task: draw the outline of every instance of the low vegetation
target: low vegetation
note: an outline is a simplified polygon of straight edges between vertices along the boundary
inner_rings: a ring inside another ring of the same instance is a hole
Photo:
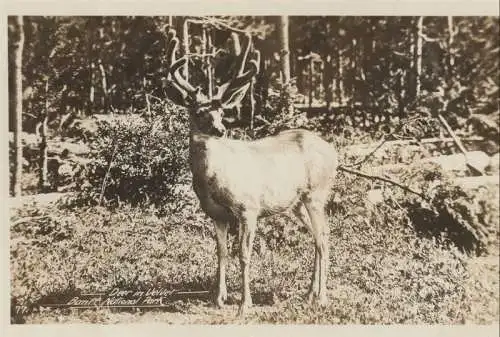
[[[66,322],[127,322],[156,320],[174,323],[224,323],[243,322],[236,319],[236,305],[239,299],[240,276],[233,235],[231,241],[233,252],[228,273],[229,309],[218,310],[213,305],[210,297],[216,269],[215,243],[212,223],[200,210],[191,188],[186,162],[186,140],[182,114],[168,109],[163,116],[129,122],[106,122],[99,126],[99,142],[94,142],[91,150],[95,160],[78,176],[79,193],[50,205],[29,204],[11,212],[12,321],[17,323]],[[499,225],[498,192],[494,186],[465,191],[453,184],[449,175],[435,167],[409,166],[402,180],[427,193],[433,202],[425,202],[395,187],[384,186],[382,203],[370,204],[365,193],[380,184],[340,172],[334,195],[328,206],[330,233],[331,266],[328,282],[330,303],[325,309],[304,303],[313,263],[313,241],[306,229],[294,224],[285,216],[276,216],[260,222],[253,253],[252,288],[255,305],[243,323],[322,323],[329,324],[422,323],[490,323],[498,321],[499,289],[498,241]],[[81,292],[107,291],[115,287],[136,289],[154,287],[183,291],[208,291],[199,295],[174,300],[162,309],[143,309],[132,311],[113,309],[45,309],[41,304],[54,297],[62,297]]]

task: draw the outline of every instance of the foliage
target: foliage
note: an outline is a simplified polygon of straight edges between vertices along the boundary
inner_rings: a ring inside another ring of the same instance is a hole
[[[495,250],[499,243],[498,237],[499,233],[498,210],[496,204],[499,197],[498,192],[493,186],[482,186],[472,190],[466,190],[453,182],[452,176],[435,165],[413,165],[403,176],[403,180],[407,185],[417,186],[429,200],[414,197],[407,198],[401,205],[408,211],[408,216],[417,232],[430,237],[434,237],[443,244],[452,244],[469,253],[483,254],[488,250]]]
[[[127,202],[133,205],[147,205],[152,204],[160,208],[174,196],[176,187],[187,180],[187,147],[188,143],[187,114],[184,110],[169,104],[164,106],[159,104],[152,107],[156,114],[147,118],[137,115],[132,115],[122,118],[98,121],[98,127],[95,139],[91,144],[91,157],[95,159],[87,165],[84,172],[80,177],[81,181],[81,192],[95,204],[103,198],[110,203]]]
[[[451,41],[446,17],[424,17],[423,33],[427,38],[423,40],[422,63],[422,97],[415,97],[415,80],[417,17],[341,17],[329,16],[308,17],[290,17],[290,43],[292,74],[300,95],[294,95],[295,99],[307,93],[310,84],[319,89],[321,83],[328,85],[334,102],[344,102],[352,111],[336,111],[335,115],[343,115],[358,127],[363,121],[362,114],[400,117],[426,106],[421,105],[420,99],[436,93],[448,102],[443,112],[449,116],[454,127],[465,128],[472,115],[488,116],[489,121],[498,118],[498,72],[499,24],[495,17],[453,17],[454,29]],[[165,27],[168,17],[26,17],[26,45],[23,62],[25,112],[24,116],[25,130],[32,132],[48,100],[50,120],[68,113],[92,114],[109,111],[113,108],[120,112],[145,108],[145,93],[163,97],[162,82],[165,77]],[[258,96],[264,110],[267,103],[263,91],[279,82],[279,44],[275,17],[261,17],[236,16],[218,18],[235,27],[253,31],[256,47],[261,51],[263,62],[257,85],[264,88]],[[317,53],[325,63],[328,58],[330,63],[315,73],[309,83],[307,65],[298,59],[312,52]],[[219,29],[214,35],[214,42],[218,48],[226,49],[229,32]],[[193,24],[191,48],[196,49],[200,28]],[[185,17],[173,17],[173,25],[179,33]],[[315,100],[323,103],[328,95],[324,91],[313,94]],[[356,106],[364,106],[361,115],[357,116]],[[49,93],[45,93],[45,79],[49,80]],[[13,40],[9,38],[9,51],[12,51]],[[338,88],[341,81],[344,89]],[[13,61],[9,56],[10,68]],[[454,117],[459,116],[455,124]]]

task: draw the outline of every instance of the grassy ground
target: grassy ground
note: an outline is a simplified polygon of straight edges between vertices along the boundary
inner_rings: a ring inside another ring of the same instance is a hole
[[[200,210],[190,185],[181,180],[174,190],[174,196],[157,208],[147,205],[135,208],[123,203],[115,207],[87,206],[78,199],[56,203],[28,201],[11,209],[10,245],[12,323],[86,322],[115,323],[119,322],[220,323],[290,323],[361,324],[416,323],[424,324],[497,323],[499,314],[499,195],[496,186],[487,187],[471,196],[445,194],[443,208],[455,202],[466,222],[481,223],[490,232],[488,251],[479,256],[461,251],[460,244],[451,242],[438,232],[449,229],[413,204],[404,203],[408,198],[399,190],[387,189],[381,205],[369,204],[366,192],[375,186],[372,182],[355,177],[340,175],[333,200],[328,206],[330,235],[330,268],[328,278],[329,305],[323,308],[306,304],[304,298],[311,278],[313,263],[313,241],[306,229],[292,223],[287,217],[277,216],[260,222],[253,253],[251,290],[255,305],[244,320],[235,318],[240,297],[240,277],[238,260],[233,251],[228,270],[229,301],[226,308],[218,309],[213,305],[210,292],[215,279],[216,259],[213,226]],[[176,298],[161,309],[47,309],[40,305],[54,297],[72,296],[76,293],[106,292],[116,287],[135,289],[157,287],[181,291],[202,291],[201,295]],[[144,148],[144,154],[152,155],[151,148],[163,150],[177,140],[181,154],[183,137],[181,131],[173,138],[160,139],[146,127],[138,131],[136,122],[127,131],[135,137],[122,142],[135,150],[135,139],[149,136],[150,146]],[[382,152],[365,165],[400,163],[410,164],[427,155],[420,147],[414,154],[407,146]],[[120,150],[125,172],[135,178],[131,168],[125,168],[134,157]],[[27,192],[36,185],[35,175],[27,174],[23,186]],[[436,176],[437,171],[419,172],[416,176]],[[341,152],[344,163],[358,160]],[[174,156],[170,160],[179,167],[178,158]],[[342,150],[347,144],[340,142],[338,148]],[[136,162],[134,168],[145,169]],[[108,165],[101,153],[104,167]]]
[[[499,309],[499,276],[498,247],[479,257],[466,255],[455,247],[439,244],[436,239],[419,236],[402,211],[388,211],[380,206],[371,205],[362,200],[342,200],[343,206],[329,216],[331,263],[328,279],[330,303],[325,309],[305,304],[304,298],[311,277],[313,257],[312,239],[306,231],[282,216],[261,221],[253,255],[252,270],[252,293],[255,305],[244,320],[236,319],[236,310],[239,299],[239,271],[237,257],[231,257],[228,274],[229,305],[223,309],[214,308],[209,294],[177,299],[161,310],[75,309],[45,309],[38,304],[48,295],[62,296],[78,289],[83,292],[106,291],[114,287],[133,288],[154,286],[183,291],[211,290],[216,269],[216,259],[212,225],[198,209],[196,201],[186,185],[184,197],[177,200],[177,210],[161,217],[152,209],[123,206],[113,209],[101,207],[72,207],[62,204],[43,206],[33,204],[11,211],[12,318],[18,323],[81,322],[101,322],[105,323],[157,321],[175,323],[323,323],[327,324],[424,323],[498,323]],[[366,190],[369,185],[358,185],[358,190]],[[498,218],[492,226],[498,227]],[[353,182],[345,181],[347,187]]]

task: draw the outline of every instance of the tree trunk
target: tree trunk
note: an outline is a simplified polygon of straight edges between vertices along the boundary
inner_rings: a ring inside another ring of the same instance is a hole
[[[279,26],[280,46],[280,53],[281,71],[282,96],[287,105],[284,109],[284,111],[288,111],[288,114],[293,114],[293,105],[289,96],[290,68],[290,62],[289,39],[289,23],[288,16],[280,16]]]
[[[253,130],[254,128],[255,106],[256,108],[255,91],[255,78],[253,78],[250,85],[250,130]],[[253,138],[253,133],[252,136]]]
[[[456,33],[454,31],[453,17],[451,16],[447,16],[449,36],[448,41],[448,75],[449,77],[453,76],[454,64],[455,64],[454,53],[452,48],[454,41],[454,37]]]
[[[324,80],[324,62],[320,62],[319,65],[320,70],[319,71],[319,81],[317,86],[315,87],[318,88],[317,96],[320,100],[323,96],[325,91]]]
[[[403,70],[399,73],[398,82],[399,80],[398,93],[398,108],[399,116],[400,120],[404,118],[405,116],[405,104],[406,100],[405,79],[405,71]]]
[[[337,80],[336,85],[338,102],[339,106],[343,105],[344,90],[343,73],[343,52],[340,46],[340,44],[337,49],[337,62],[336,66],[337,70]]]
[[[48,175],[48,150],[47,141],[49,109],[49,101],[48,97],[49,93],[48,89],[49,85],[49,81],[48,76],[45,80],[45,107],[42,113],[42,117],[40,137],[41,137],[39,146],[40,152],[39,190],[43,193],[47,192],[49,188]]]
[[[422,38],[423,31],[423,24],[424,16],[420,16],[417,22],[416,39],[415,60],[416,58],[415,65],[415,96],[417,100],[420,95],[421,87],[422,63],[422,57],[423,37]]]
[[[324,68],[324,78],[325,98],[327,110],[331,108],[331,106],[333,98],[332,83],[333,75],[332,60],[331,55],[327,55],[326,58]]]
[[[88,29],[89,29],[87,45],[88,49],[89,63],[89,72],[90,70],[89,79],[89,99],[87,107],[87,115],[91,115],[93,112],[95,97],[95,86],[94,82],[95,76],[95,61],[94,63],[95,57],[94,43],[95,23],[95,18],[90,16],[88,23]]]
[[[21,197],[21,183],[23,162],[22,147],[22,142],[21,138],[22,134],[22,113],[23,109],[22,98],[22,57],[25,37],[24,34],[23,17],[19,15],[16,19],[17,27],[16,34],[17,32],[17,43],[14,44],[14,49],[13,53],[15,60],[14,67],[15,65],[14,74],[14,86],[12,94],[14,96],[12,101],[15,108],[14,121],[14,168],[15,166],[12,182],[12,192],[15,197]]]
[[[364,106],[366,107],[370,106],[370,83],[372,83],[373,53],[373,45],[372,41],[374,41],[375,33],[373,27],[375,24],[375,19],[370,18],[367,23],[367,24],[363,38],[363,64],[361,68],[362,84],[363,89],[361,93]],[[366,125],[366,118],[370,117],[367,113],[363,114],[365,121]]]
[[[313,99],[314,95],[314,87],[313,83],[314,73],[314,64],[312,56],[309,61],[309,108],[313,107],[312,106]]]
[[[409,72],[409,79],[407,84],[408,90],[408,94],[411,100],[414,100],[416,97],[416,77],[417,79],[416,72],[416,44],[418,36],[417,35],[417,30],[415,22],[415,18],[412,18],[410,22],[410,34],[409,38],[410,42],[410,49]]]
[[[188,58],[188,62],[186,62],[183,68],[183,75],[187,82],[189,79],[189,55],[188,57],[189,51],[189,26],[188,28],[189,23],[186,19],[183,24],[183,34],[182,38],[183,46],[183,52]]]
[[[95,76],[94,74],[95,64],[92,60],[91,62],[90,67],[90,76],[89,101],[89,110],[88,115],[92,114],[92,109],[94,105],[95,99],[95,91],[94,80]]]
[[[356,84],[357,62],[356,58],[357,54],[357,41],[354,37],[352,40],[351,62],[351,73],[350,94],[350,103],[351,107],[353,107],[356,99]]]
[[[102,60],[99,59],[98,64],[101,76],[101,82],[103,95],[102,98],[102,105],[107,112],[108,109],[109,101],[107,83],[107,77],[105,69],[102,63]]]
[[[289,84],[290,78],[290,62],[289,39],[289,23],[288,16],[280,16],[280,48],[281,70],[283,76],[282,79],[282,85],[285,86]]]

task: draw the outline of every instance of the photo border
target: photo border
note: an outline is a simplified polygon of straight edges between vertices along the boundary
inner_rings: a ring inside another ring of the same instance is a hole
[[[8,124],[8,112],[7,15],[142,15],[146,16],[161,15],[345,15],[363,16],[368,15],[377,15],[474,16],[499,16],[499,3],[494,0],[388,0],[296,1],[261,0],[247,1],[225,0],[187,0],[183,1],[149,0],[75,0],[30,0],[8,1],[2,5],[3,14],[0,18],[2,29],[0,34],[3,74],[1,82],[1,98],[3,111],[0,115],[4,126]],[[419,336],[499,336],[499,324],[486,326],[472,325],[420,325],[416,326],[408,325],[336,325],[329,326],[299,325],[172,325],[164,323],[128,324],[76,324],[12,325],[10,320],[9,220],[8,141],[8,132],[0,133],[4,156],[0,168],[3,172],[1,180],[6,201],[1,203],[0,212],[7,218],[1,232],[3,252],[1,261],[2,273],[1,307],[3,336],[87,336],[92,335],[103,336],[120,334],[120,336],[141,336],[164,335],[187,336],[198,335],[219,337],[226,336],[240,336],[275,335],[291,337],[312,334],[318,337],[331,335],[342,336],[361,334],[375,336],[402,336],[408,337]]]

